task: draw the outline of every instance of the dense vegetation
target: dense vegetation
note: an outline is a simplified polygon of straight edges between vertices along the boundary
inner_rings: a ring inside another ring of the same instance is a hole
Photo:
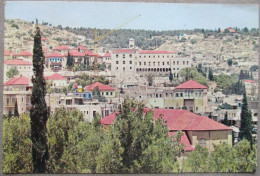
[[[59,109],[48,118],[47,126],[48,152],[49,157],[46,166],[48,173],[161,173],[184,172],[253,172],[256,168],[256,147],[254,143],[251,147],[247,140],[243,140],[232,147],[226,144],[221,144],[214,147],[215,151],[210,154],[207,149],[197,145],[195,151],[189,153],[184,161],[180,164],[177,159],[181,154],[183,146],[178,143],[182,132],[180,130],[173,139],[168,137],[168,129],[163,124],[162,117],[155,121],[153,119],[153,113],[149,111],[146,115],[142,114],[144,105],[129,99],[126,99],[120,108],[116,119],[111,126],[103,127],[99,122],[99,115],[96,115],[91,124],[83,120],[83,115],[80,111],[76,110],[69,111],[64,108]],[[32,173],[32,143],[30,137],[30,119],[28,114],[22,114],[19,118],[13,117],[3,119],[3,173]]]

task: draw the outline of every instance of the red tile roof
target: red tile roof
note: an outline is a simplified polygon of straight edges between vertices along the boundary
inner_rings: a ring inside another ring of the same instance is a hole
[[[48,55],[47,55],[44,57],[50,58],[51,57],[55,57],[59,58],[63,57],[61,54],[57,53],[53,52],[55,53],[52,53]]]
[[[103,57],[111,57],[111,54],[110,53],[106,53]]]
[[[57,46],[57,47],[53,49],[55,50],[69,50],[70,48],[66,46],[62,45],[61,46]]]
[[[256,82],[252,80],[246,80],[243,82],[254,83]]]
[[[177,89],[207,89],[207,87],[200,84],[195,81],[191,80],[188,81],[183,83],[176,87],[174,88]]]
[[[77,46],[79,47],[74,48],[74,50],[79,50],[77,49],[84,50],[88,50],[88,49],[82,46]]]
[[[70,56],[75,57],[84,57],[85,55],[85,53],[82,53],[76,50],[71,50],[73,51],[69,51]],[[68,55],[68,53],[65,53],[63,56],[67,57]]]
[[[32,53],[31,53],[27,51],[22,51],[24,52],[17,53],[13,53],[13,56],[32,56]]]
[[[187,136],[185,132],[182,132],[182,135],[180,141],[181,144],[184,144],[184,150],[185,152],[189,151],[193,151],[195,148],[191,146],[190,141],[189,141]],[[177,132],[169,132],[168,135],[170,137],[174,136],[176,133]]]
[[[32,63],[27,61],[25,61],[21,59],[11,59],[9,60],[5,60],[4,63],[6,65],[32,65]]]
[[[169,131],[176,131],[180,130],[185,131],[210,131],[215,130],[213,131],[220,130],[232,130],[231,128],[224,125],[215,121],[204,116],[199,116],[186,110],[172,109],[154,109],[154,118],[157,119],[162,115],[162,119],[166,120]],[[107,116],[103,118],[101,122],[103,124],[102,122],[111,122],[112,123],[115,117],[116,116],[112,114],[109,116]],[[145,110],[147,113],[147,107]],[[110,125],[109,124],[105,124],[108,125]]]
[[[113,53],[135,53],[136,51],[132,49],[121,49],[117,50],[114,50]]]
[[[87,50],[86,49],[85,54],[90,56],[94,56],[94,53],[90,52],[92,51]]]
[[[117,113],[118,115],[118,110],[117,112],[111,114],[105,117],[100,120],[100,123],[104,125],[108,125],[112,124],[112,123],[116,117]]]
[[[10,51],[8,50],[4,50],[4,56],[10,56]]]
[[[30,81],[30,79],[24,76],[19,76],[21,77],[16,77],[12,78],[5,83],[4,82],[4,86],[15,85],[29,85]]]
[[[47,80],[66,80],[66,78],[61,75],[57,73],[55,73],[50,76],[45,76],[44,78]]]
[[[166,51],[152,50],[142,50],[144,51],[139,51],[139,54],[175,54],[172,52]]]
[[[49,39],[45,38],[41,38],[41,41],[47,41]]]
[[[114,91],[115,89],[108,85],[105,85],[99,82],[96,82],[90,85],[85,87],[84,90],[91,91],[93,91],[95,87],[98,87],[100,91]]]

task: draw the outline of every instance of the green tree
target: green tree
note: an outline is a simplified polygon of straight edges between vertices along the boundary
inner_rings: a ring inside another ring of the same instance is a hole
[[[208,79],[211,81],[215,80],[214,79],[212,68],[210,68],[209,71],[208,75]]]
[[[229,126],[228,115],[227,111],[226,111],[223,122],[224,125]]]
[[[12,117],[12,111],[10,109],[8,112],[8,118]]]
[[[250,30],[246,27],[242,30],[246,33],[250,32],[248,31]]]
[[[96,99],[100,102],[106,102],[106,98],[100,94],[100,90],[99,90],[98,86],[96,86],[93,91],[93,99]]]
[[[227,62],[229,67],[232,66],[233,60],[232,59],[228,59]]]
[[[148,86],[152,86],[153,84],[153,76],[154,75],[150,74],[147,76]]]
[[[114,122],[113,123],[113,127],[116,132],[114,136],[119,139],[122,149],[121,157],[122,167],[119,168],[119,173],[167,173],[172,172],[177,161],[177,157],[179,156],[183,146],[179,144],[180,132],[177,133],[177,138],[174,144],[172,144],[172,138],[168,138],[168,130],[166,125],[162,125],[165,123],[161,116],[154,122],[153,117],[154,119],[153,111],[148,112],[146,115],[143,115],[143,111],[144,105],[133,100],[129,99],[125,99],[121,106],[119,108],[119,112]]]
[[[173,80],[173,76],[172,71],[170,71],[169,78],[170,82],[174,81]]]
[[[212,119],[212,113],[210,112],[208,116],[208,118]]]
[[[33,168],[33,173],[46,173],[46,162],[48,158],[47,134],[46,124],[48,117],[48,111],[45,100],[46,90],[46,84],[45,80],[43,76],[44,68],[44,62],[45,58],[44,58],[42,49],[40,29],[38,25],[36,25],[36,33],[34,38],[33,57],[33,70],[34,74],[32,78],[33,87],[32,91],[31,100],[31,107],[30,111],[31,125],[31,134],[32,146]]]
[[[19,117],[18,107],[17,103],[17,99],[15,102],[14,113],[15,118],[16,117]]]
[[[190,40],[192,45],[197,43],[197,40],[196,39],[192,39]]]
[[[250,71],[253,72],[259,69],[258,65],[254,65],[250,67]]]
[[[182,69],[181,69],[179,73],[180,75],[183,79],[183,81],[187,81],[191,79],[197,82],[206,86],[207,86],[208,81],[201,73],[200,74],[196,68],[184,68]]]
[[[247,96],[246,97],[246,92],[244,89],[242,104],[241,117],[240,126],[239,130],[240,128],[239,137],[238,135],[239,140],[247,139],[250,143],[251,144],[253,143],[252,134],[252,127],[251,123],[252,117],[251,112],[248,107]]]
[[[31,139],[30,118],[28,114],[23,114],[18,118],[3,119],[2,144],[3,150],[2,148],[3,153],[2,157],[2,165],[3,173],[10,174],[15,173],[13,174],[26,173],[31,173],[32,171],[32,144]]]
[[[67,62],[66,65],[68,69],[69,67],[69,69],[73,67],[74,63],[74,61],[72,57],[71,58],[70,54],[68,50]]]
[[[217,110],[218,109],[233,109],[232,105],[225,103],[221,104],[223,105],[218,106]]]
[[[6,73],[6,74],[9,79],[14,77],[15,76],[19,74],[19,72],[15,66],[11,66],[11,67]]]

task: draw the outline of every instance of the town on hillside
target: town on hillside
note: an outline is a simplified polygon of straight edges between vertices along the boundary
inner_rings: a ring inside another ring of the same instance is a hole
[[[183,131],[179,142],[184,145],[183,157],[195,150],[197,143],[204,147],[213,152],[215,144],[226,143],[231,146],[236,144],[239,140],[239,135],[241,128],[241,117],[244,92],[246,93],[248,108],[252,118],[251,120],[253,141],[257,141],[258,91],[258,37],[258,29],[238,29],[234,27],[229,27],[225,29],[207,30],[202,29],[173,32],[151,35],[147,39],[143,40],[137,35],[125,38],[122,45],[110,35],[106,36],[106,40],[95,45],[93,30],[88,28],[88,35],[83,34],[84,29],[56,26],[44,22],[38,24],[41,30],[41,39],[42,51],[45,59],[44,68],[44,78],[46,82],[46,93],[45,100],[50,113],[53,114],[61,108],[73,111],[75,108],[83,114],[84,121],[92,123],[96,117],[100,117],[100,123],[106,128],[113,124],[125,100],[132,98],[144,105],[143,113],[153,112],[153,119],[162,118],[168,129],[169,137],[174,136],[179,130]],[[32,78],[34,74],[33,67],[33,52],[35,29],[35,22],[28,22],[18,19],[12,20],[6,19],[4,25],[5,30],[4,53],[3,115],[7,117],[17,113],[21,114],[30,112],[31,106],[31,99],[33,87]],[[120,33],[129,33],[129,30],[120,30]],[[105,32],[100,29],[99,34]]]

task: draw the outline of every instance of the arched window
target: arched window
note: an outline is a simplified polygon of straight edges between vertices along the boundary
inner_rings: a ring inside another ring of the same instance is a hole
[[[198,143],[204,147],[206,147],[206,139],[202,138],[198,140]]]

